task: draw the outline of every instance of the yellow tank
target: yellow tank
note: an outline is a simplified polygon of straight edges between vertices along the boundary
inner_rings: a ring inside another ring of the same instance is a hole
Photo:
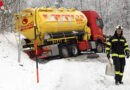
[[[58,8],[60,9],[49,8],[44,7],[40,8],[33,8],[27,9],[22,11],[21,20],[21,31],[22,35],[23,35],[28,39],[33,42],[34,38],[35,38],[34,33],[34,24],[36,24],[37,28],[37,36],[38,44],[40,45],[44,44],[44,37],[46,33],[50,33],[63,32],[70,31],[85,30],[86,33],[83,38],[84,38],[85,41],[88,38],[90,38],[90,28],[87,27],[87,19],[85,15],[81,12],[74,9],[75,8],[70,9]],[[17,17],[16,24],[16,29],[19,30],[19,16],[18,14],[14,15]],[[88,34],[89,32],[89,36]]]

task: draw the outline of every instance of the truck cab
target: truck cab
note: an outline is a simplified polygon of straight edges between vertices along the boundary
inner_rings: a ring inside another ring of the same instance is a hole
[[[99,16],[95,11],[87,10],[89,11],[82,11],[83,14],[84,12],[84,14],[87,18],[88,19],[88,23],[87,23],[91,30],[91,41],[95,41],[96,43],[96,50],[94,51],[98,52],[102,52],[104,40],[103,37],[103,29],[104,25],[102,20]]]

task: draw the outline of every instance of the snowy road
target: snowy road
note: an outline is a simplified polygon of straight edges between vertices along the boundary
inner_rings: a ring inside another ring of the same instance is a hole
[[[19,66],[18,62],[17,61],[17,46],[12,34],[10,35],[9,33],[8,38],[9,36],[9,41],[7,41],[1,34],[0,37],[0,46],[0,50],[3,52],[0,52],[0,90],[130,90],[130,69],[129,71],[130,65],[130,59],[126,60],[127,62],[123,80],[124,80],[124,85],[120,85],[118,86],[114,85],[114,77],[105,75],[105,68],[107,63],[106,56],[105,54],[100,54],[100,57],[96,59],[87,59],[87,55],[82,55],[77,57],[62,59],[53,60],[43,64],[41,62],[39,65],[39,72],[40,82],[38,85],[36,82],[36,75],[35,62],[29,59],[27,55],[23,53],[22,52],[22,57],[21,61],[23,65],[24,66]]]

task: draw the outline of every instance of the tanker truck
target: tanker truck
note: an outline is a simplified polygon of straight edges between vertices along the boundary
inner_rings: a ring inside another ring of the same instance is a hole
[[[79,11],[74,8],[70,9],[61,8],[55,9],[57,8],[50,8],[43,7],[39,8],[32,8],[24,10],[21,12],[21,16],[19,19],[19,14],[15,14],[16,20],[16,29],[18,33],[19,31],[19,27],[21,31],[21,33],[25,38],[21,41],[24,42],[22,45],[24,52],[28,54],[30,58],[34,59],[36,54],[35,53],[35,40],[37,40],[37,50],[38,50],[37,54],[38,58],[46,58],[55,56],[59,56],[63,58],[69,57],[72,56],[78,56],[81,52],[82,51],[92,51],[101,53],[103,50],[103,42],[104,44],[103,35],[103,22],[102,20],[96,12],[91,10],[85,11]],[[19,20],[21,20],[21,26],[20,28],[19,25]]]

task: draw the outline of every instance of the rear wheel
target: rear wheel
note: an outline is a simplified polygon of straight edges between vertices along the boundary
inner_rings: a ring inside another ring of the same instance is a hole
[[[70,49],[71,56],[77,56],[79,53],[78,46],[76,45],[72,45],[71,44]]]
[[[103,47],[102,43],[97,43],[96,50],[97,53],[102,53],[103,51]]]
[[[59,46],[59,49],[60,57],[65,58],[69,57],[70,56],[69,51],[67,47],[68,46],[62,45],[64,46]]]

